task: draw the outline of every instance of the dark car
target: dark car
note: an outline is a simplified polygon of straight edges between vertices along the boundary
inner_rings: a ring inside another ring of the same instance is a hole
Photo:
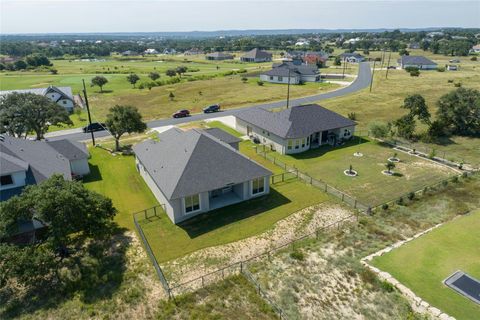
[[[190,114],[189,110],[183,109],[184,110],[180,110],[176,112],[172,115],[173,118],[177,118],[186,117],[190,116]]]
[[[105,123],[101,123],[95,122],[87,126],[83,127],[83,132],[86,133],[100,131],[106,130],[106,126]]]
[[[387,69],[397,69],[397,67],[395,66],[388,66]]]
[[[218,104],[214,104],[216,105],[211,105],[207,107],[206,106],[203,110],[204,113],[208,113],[219,112],[220,110],[220,105]]]

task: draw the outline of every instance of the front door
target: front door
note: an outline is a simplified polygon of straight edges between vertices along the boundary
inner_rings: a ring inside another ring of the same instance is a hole
[[[326,143],[328,139],[328,130],[322,132],[322,136],[321,140],[322,144]]]

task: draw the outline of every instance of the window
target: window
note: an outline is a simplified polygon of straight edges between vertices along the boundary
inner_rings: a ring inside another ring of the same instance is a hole
[[[307,137],[307,146],[308,146],[310,141],[310,137]]]
[[[260,178],[254,179],[252,181],[252,195],[257,194],[263,193],[265,191],[264,182],[264,177]]]
[[[9,185],[13,184],[13,180],[11,175],[5,175],[0,177],[0,185],[2,186]]]
[[[184,198],[185,204],[185,212],[187,213],[191,213],[200,210],[200,203],[199,194],[194,195],[190,196]]]
[[[296,139],[298,140],[295,140],[295,149],[299,149],[300,145],[300,140]]]
[[[66,102],[68,101],[64,100],[62,102],[64,105],[68,103]]]
[[[278,81],[283,81],[283,77],[279,76],[278,79]]]
[[[292,148],[293,143],[292,140],[288,140],[288,142],[287,149],[289,150],[293,149]]]
[[[273,76],[270,76],[270,80],[273,80]]]
[[[344,137],[350,136],[351,134],[350,130],[346,129],[345,129],[344,133]]]
[[[302,140],[302,148],[306,147],[305,146],[306,140],[304,137]]]

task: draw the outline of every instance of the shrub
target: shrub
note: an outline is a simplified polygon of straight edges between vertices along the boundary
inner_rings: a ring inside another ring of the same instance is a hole
[[[415,193],[414,192],[410,192],[407,197],[411,202],[415,197]]]
[[[391,129],[389,125],[383,122],[371,122],[369,126],[369,130],[373,137],[376,138],[383,138],[387,137],[390,133]]]
[[[356,113],[354,112],[352,112],[348,114],[348,118],[351,120],[356,120]]]
[[[261,80],[258,80],[257,83],[258,86],[263,86],[264,84],[265,83]]]
[[[432,159],[436,156],[436,152],[435,148],[432,148],[428,155],[428,158],[431,159]]]
[[[386,211],[387,209],[388,211],[389,205],[386,203],[382,205],[382,209]]]
[[[418,77],[420,75],[420,71],[418,70],[412,70],[414,71],[410,71],[410,76],[414,77]]]
[[[426,195],[429,189],[429,187],[427,186],[425,187],[424,187],[423,191],[423,195]]]
[[[404,200],[403,197],[401,197],[395,202],[399,205],[403,205],[404,204]]]
[[[394,286],[389,282],[385,281],[381,281],[380,283],[380,287],[383,291],[388,292],[390,293],[394,291]]]
[[[445,181],[442,181],[442,186],[445,187],[448,185],[448,181],[447,180],[443,180]]]
[[[244,84],[245,83],[248,81],[248,78],[246,77],[242,77],[241,80]]]
[[[458,176],[454,176],[452,179],[453,184],[454,183],[458,183],[459,181]]]
[[[413,71],[419,71],[418,67],[410,66],[406,67],[405,66],[405,71],[409,73]]]
[[[291,258],[296,260],[303,261],[305,258],[304,254],[300,251],[296,250],[292,252],[291,251],[290,256]]]
[[[374,284],[376,281],[376,276],[374,272],[368,269],[363,269],[360,273],[360,277],[362,281],[368,284]]]
[[[452,83],[455,81],[452,79],[448,79],[447,81],[448,83]]]
[[[473,61],[477,61],[477,57],[475,56],[474,56],[469,60]]]
[[[462,86],[462,83],[458,82],[459,83],[454,83],[454,86],[457,87],[457,88]]]
[[[437,70],[439,72],[444,72],[445,71],[445,67],[438,67]]]

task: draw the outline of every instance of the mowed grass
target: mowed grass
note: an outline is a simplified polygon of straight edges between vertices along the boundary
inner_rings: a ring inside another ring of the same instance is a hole
[[[390,176],[382,174],[388,158],[393,156],[395,150],[372,141],[362,139],[359,144],[359,137],[355,138],[343,146],[337,147],[324,146],[295,155],[281,155],[275,152],[268,153],[270,157],[274,157],[283,162],[295,167],[313,177],[323,181],[356,198],[365,205],[374,206],[400,197],[411,191],[416,191],[426,186],[442,180],[455,174],[453,170],[424,159],[401,152],[397,152],[400,161],[393,170],[398,175]],[[347,177],[343,171],[349,169],[350,164],[359,175],[355,177]],[[355,157],[354,152],[361,152],[364,157]]]
[[[425,235],[372,261],[373,265],[389,273],[423,299],[448,314],[458,319],[477,319],[480,315],[480,306],[467,298],[457,293],[443,284],[443,280],[457,270],[461,270],[480,280],[480,266],[479,262],[480,252],[480,209],[468,215],[456,219]]]

